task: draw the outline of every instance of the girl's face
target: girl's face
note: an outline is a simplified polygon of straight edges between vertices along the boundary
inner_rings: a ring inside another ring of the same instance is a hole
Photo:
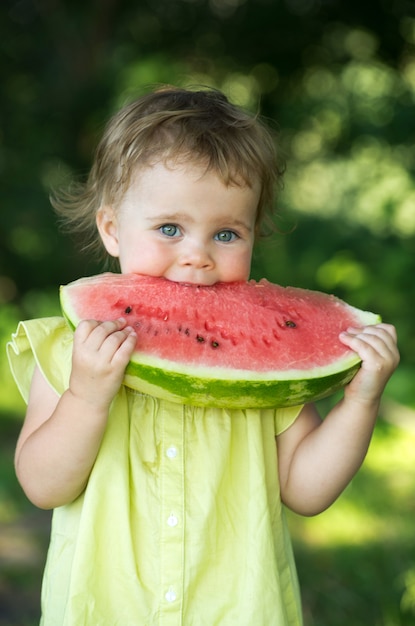
[[[252,187],[231,185],[226,187],[216,173],[192,166],[180,166],[168,168],[161,162],[137,172],[117,209],[102,207],[97,216],[97,225],[104,244],[109,254],[119,258],[122,273],[134,273],[167,278],[172,281],[204,285],[244,280],[249,278],[254,236],[256,211],[260,194],[259,185]]]

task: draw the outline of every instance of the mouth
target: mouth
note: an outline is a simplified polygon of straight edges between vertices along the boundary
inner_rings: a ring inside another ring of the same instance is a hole
[[[195,282],[189,281],[173,280],[170,282],[175,282],[181,285],[188,287],[193,287],[197,288],[204,287],[210,287],[216,284],[217,283],[209,283]],[[169,280],[171,279],[166,279]]]
[[[209,287],[215,285],[218,281],[214,281],[200,280],[194,279],[196,280],[188,279],[179,279],[167,277],[163,277],[167,280],[186,286],[193,287]]]

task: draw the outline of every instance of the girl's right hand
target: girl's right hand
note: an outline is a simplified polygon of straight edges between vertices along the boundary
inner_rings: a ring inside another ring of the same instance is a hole
[[[124,372],[136,345],[137,336],[133,328],[127,326],[125,319],[121,318],[117,320],[101,322],[93,320],[87,320],[81,321],[74,333],[74,340],[72,362],[72,370],[69,385],[69,391],[78,398],[97,407],[108,408],[123,380]]]

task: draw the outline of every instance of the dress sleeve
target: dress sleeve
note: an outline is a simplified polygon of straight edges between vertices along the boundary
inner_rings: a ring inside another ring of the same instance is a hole
[[[67,389],[71,368],[73,334],[63,317],[50,317],[20,322],[16,330],[6,348],[11,371],[18,388],[24,400],[28,402],[30,388],[34,370],[37,364],[46,380],[55,392],[60,396]]]
[[[275,434],[279,435],[290,427],[294,422],[300,413],[303,407],[303,404],[298,406],[289,407],[283,408],[279,408],[275,409],[275,414],[274,418],[275,426]]]

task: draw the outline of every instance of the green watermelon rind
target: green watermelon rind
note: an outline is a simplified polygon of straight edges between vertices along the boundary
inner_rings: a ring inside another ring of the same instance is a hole
[[[278,380],[273,379],[272,374],[261,377],[257,374],[251,378],[248,372],[239,373],[234,370],[229,370],[226,378],[219,377],[219,373],[212,370],[210,377],[198,371],[198,376],[193,375],[196,369],[189,367],[189,372],[180,372],[165,368],[167,363],[163,361],[163,367],[137,361],[134,354],[133,359],[127,367],[124,381],[125,385],[137,391],[170,401],[198,406],[236,409],[290,407],[321,399],[334,393],[350,382],[360,367],[361,363],[360,359],[354,355],[340,364],[336,362],[336,371],[330,371],[330,366],[317,370],[298,371],[278,372]]]

